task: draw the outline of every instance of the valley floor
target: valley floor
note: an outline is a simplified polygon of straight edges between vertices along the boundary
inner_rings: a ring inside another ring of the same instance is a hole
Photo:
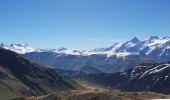
[[[92,83],[89,83],[83,80],[79,79],[75,79],[76,82],[80,84],[85,88],[81,90],[76,90],[64,91],[58,92],[44,96],[34,97],[26,97],[14,99],[15,100],[138,100],[155,99],[161,99],[170,98],[170,95],[165,95],[157,93],[149,92],[122,92],[118,90],[110,90],[96,85]]]
[[[157,98],[161,99],[170,98],[170,96],[156,93],[148,92],[121,92],[117,90],[103,90],[97,89],[93,90],[89,89],[90,90],[77,90],[65,91],[59,92],[45,96],[35,97],[31,97],[23,98],[13,99],[16,100],[138,100],[155,99],[159,99]]]

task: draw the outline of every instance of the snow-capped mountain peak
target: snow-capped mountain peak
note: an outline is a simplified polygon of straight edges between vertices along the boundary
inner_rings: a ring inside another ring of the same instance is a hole
[[[149,56],[155,59],[166,61],[170,60],[169,57],[170,59],[170,37],[168,37],[160,38],[156,36],[152,36],[146,40],[141,41],[137,38],[135,37],[132,39],[126,42],[118,43],[117,43],[110,47],[105,49],[105,51],[101,50],[102,51],[98,50],[98,52],[103,52],[107,51],[120,52],[131,52],[144,54]]]
[[[27,44],[16,44],[4,45],[2,42],[0,46],[2,48],[8,49],[15,52],[22,54],[30,52],[37,52],[40,50],[37,48],[35,48]]]
[[[73,49],[69,49],[65,48],[61,47],[63,48],[60,48],[54,51],[54,52],[62,54],[75,55],[81,55],[81,52],[77,50]]]
[[[128,42],[136,43],[139,43],[141,41],[136,37],[135,37]]]

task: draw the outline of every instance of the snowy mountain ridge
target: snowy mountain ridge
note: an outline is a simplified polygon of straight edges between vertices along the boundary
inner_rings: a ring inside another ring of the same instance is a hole
[[[155,58],[161,59],[166,56],[167,58],[170,57],[170,37],[166,37],[160,38],[156,36],[151,36],[149,39],[143,40],[142,41],[135,37],[132,39],[128,41],[119,43],[116,43],[112,46],[108,48],[98,48],[90,51],[86,50],[81,51],[74,49],[61,48],[57,49],[43,49],[35,48],[27,44],[17,44],[5,45],[2,43],[1,42],[0,47],[14,51],[18,53],[23,54],[33,52],[52,52],[61,54],[74,55],[80,55],[85,56],[94,55],[107,55],[107,57],[109,57],[113,55],[115,55],[118,57],[133,55],[143,54],[148,55],[152,57],[157,57]]]
[[[156,36],[151,36],[149,39],[141,41],[137,38],[135,37],[129,41],[124,42],[120,43],[116,43],[112,46],[108,48],[105,48],[104,52],[108,51],[117,52],[130,52],[144,54],[149,56],[153,58],[156,58],[158,60],[162,60],[167,59],[167,61],[170,60],[170,37],[166,37],[160,38]]]
[[[14,44],[6,45],[2,43],[0,45],[1,48],[8,49],[12,51],[16,52],[20,54],[23,54],[31,52],[40,52],[41,50],[37,48],[33,48],[33,47],[27,44]]]
[[[86,50],[80,51],[73,49],[62,48],[56,49],[43,49],[35,48],[27,44],[18,44],[4,45],[2,42],[0,46],[0,47],[6,49],[8,49],[12,51],[16,52],[20,54],[24,54],[32,52],[52,52],[61,54],[74,55],[90,56],[91,55],[107,55],[107,57],[109,57],[115,55],[118,57],[122,57],[130,55],[136,55],[139,53],[127,52],[120,52],[104,51],[105,52],[101,51],[97,51],[99,52],[94,51],[90,51]]]

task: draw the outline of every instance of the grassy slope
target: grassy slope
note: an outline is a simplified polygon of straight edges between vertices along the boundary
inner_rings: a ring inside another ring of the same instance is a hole
[[[10,100],[8,99],[24,95],[27,94],[25,93],[31,91],[29,90],[31,89],[18,80],[16,78],[6,71],[4,69],[1,65],[0,67],[0,74],[1,72],[0,79],[0,100]]]
[[[72,78],[74,81],[81,85],[84,89],[88,89],[95,90],[96,89],[105,90],[107,89],[103,87],[98,85],[91,82],[89,82],[80,78]]]
[[[51,69],[48,68],[42,65],[37,64],[29,61],[18,54],[14,52],[8,50],[2,49],[0,49],[0,100],[8,100],[8,98],[19,96],[30,95],[43,95],[59,91],[64,90],[76,89],[81,88],[80,86],[73,81],[69,79],[64,77],[56,72],[55,70]]]

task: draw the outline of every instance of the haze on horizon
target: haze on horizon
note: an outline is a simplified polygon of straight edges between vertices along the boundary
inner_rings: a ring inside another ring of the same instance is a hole
[[[4,0],[0,2],[0,31],[1,43],[9,44],[12,43],[27,43],[36,47],[45,48],[57,48],[62,47],[78,49],[93,49],[99,47],[106,47],[111,45],[115,42],[124,41],[131,39],[135,36],[141,39],[149,38],[151,36],[157,36],[161,37],[170,36],[170,5],[169,7],[170,1],[166,0],[142,0],[138,1],[134,0],[12,0]]]

